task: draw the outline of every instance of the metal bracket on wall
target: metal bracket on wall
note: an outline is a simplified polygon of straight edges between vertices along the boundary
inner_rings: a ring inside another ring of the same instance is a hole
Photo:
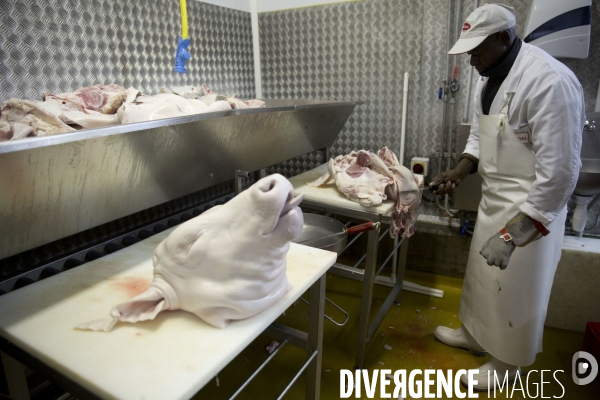
[[[329,148],[325,148],[318,150],[318,151],[322,153],[323,161],[323,163],[327,163],[329,161],[330,157],[330,153]]]
[[[250,172],[236,169],[235,172],[235,189],[236,195],[241,193],[243,191],[242,178],[249,178],[250,176]]]
[[[443,157],[447,157],[445,158],[452,156],[450,157],[456,158],[459,154],[455,152],[450,153],[448,152],[444,152],[443,155]],[[438,151],[437,150],[434,154],[434,157],[440,157],[441,155],[442,154]]]
[[[251,172],[240,170],[235,170],[235,177],[234,181],[235,191],[236,195],[243,191],[243,183],[242,179],[244,178],[249,179],[251,175]],[[266,168],[262,168],[255,172],[254,175],[256,181],[260,180],[268,175]]]

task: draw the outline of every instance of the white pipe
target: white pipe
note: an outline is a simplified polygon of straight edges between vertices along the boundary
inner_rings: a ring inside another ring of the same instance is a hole
[[[450,120],[450,129],[448,133],[449,139],[448,148],[447,168],[451,167],[453,158],[455,135],[455,128],[457,116],[456,108],[457,104],[457,94],[459,89],[458,62],[458,55],[454,55],[454,64],[452,74],[452,85],[456,84],[455,88],[452,89],[452,114]],[[462,23],[461,12],[462,0],[455,0],[456,3],[455,8],[455,42],[459,40],[462,29]],[[454,77],[456,72],[456,78]]]
[[[406,124],[407,112],[408,90],[409,74],[405,72],[404,76],[403,91],[402,116],[401,135],[400,141],[399,160],[400,165],[404,165],[405,138],[406,134]]]
[[[469,76],[467,79],[467,102],[465,105],[465,112],[463,116],[463,122],[469,122],[469,107],[471,104],[471,87],[474,86],[470,83],[473,82],[473,69],[475,69],[475,67],[469,67]]]
[[[462,1],[460,0],[455,0],[456,4],[455,5],[455,22],[454,27],[455,29],[454,42],[453,44],[457,42],[459,40],[462,29],[463,24],[462,23],[462,18],[461,11]],[[454,65],[458,65],[458,59],[459,55],[454,55]]]
[[[449,206],[449,195],[447,194],[442,196],[444,196],[444,205],[440,204],[440,196],[436,196],[436,203],[439,209],[440,209],[446,212],[448,216],[452,217],[456,217],[456,213],[460,210],[450,209]]]
[[[465,105],[465,112],[463,116],[463,122],[469,122],[469,107],[471,104],[471,85],[472,87],[471,82],[473,82],[473,68],[476,68],[474,67],[469,67],[469,75],[467,79],[467,102]]]
[[[445,206],[444,208],[448,215],[455,217],[455,215],[458,211],[459,210],[451,209],[449,207],[449,196],[447,193],[445,196]]]
[[[451,42],[453,38],[452,19],[452,0],[448,0],[447,18],[446,47],[446,58],[443,82],[444,84],[442,122],[440,154],[438,160],[439,163],[438,168],[438,173],[441,174],[445,170],[444,166],[447,140],[447,136],[448,113],[449,113],[448,106],[451,77],[452,75],[449,69],[450,67],[450,60],[451,56],[447,54],[450,50],[454,42]],[[449,168],[449,164],[445,167]]]
[[[592,199],[592,197],[586,197],[582,196],[574,195],[576,204],[572,219],[572,229],[576,232],[576,236],[581,237],[585,228],[587,220],[587,215],[588,205]]]
[[[450,73],[449,69],[450,67],[450,57],[452,57],[448,53],[454,43],[451,43],[452,38],[452,9],[451,4],[452,6],[452,0],[448,0],[447,19],[447,32],[446,53],[446,60],[445,64],[444,77],[448,78]]]
[[[595,112],[600,112],[600,81],[599,83],[597,95],[595,106]]]
[[[249,0],[250,11],[251,17],[251,22],[253,45],[254,63],[255,85],[255,95],[257,99],[262,99],[261,75],[260,58],[259,34],[258,15],[258,0]]]
[[[465,105],[465,113],[463,116],[463,122],[469,122],[469,106],[471,103],[471,90],[473,79],[473,71],[476,67],[469,67],[469,76],[467,79],[467,102]],[[475,0],[474,2],[476,7],[472,10],[476,10],[479,6],[479,0]]]

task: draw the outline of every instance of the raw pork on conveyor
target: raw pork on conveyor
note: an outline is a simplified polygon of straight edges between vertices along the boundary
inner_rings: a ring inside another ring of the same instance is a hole
[[[237,109],[264,107],[264,102],[256,99],[244,101],[232,96],[223,96],[212,91],[206,85],[196,86],[177,86],[169,89],[161,88],[159,94],[152,96],[142,94],[135,88],[125,89],[117,84],[99,85],[82,88],[73,92],[56,94],[43,93],[43,101],[33,100],[9,99],[0,110],[0,141],[21,139],[26,137],[50,135],[69,132],[80,129],[88,129],[167,118]]]
[[[397,236],[408,237],[413,234],[418,215],[416,209],[420,202],[424,180],[422,176],[413,174],[408,168],[400,165],[394,153],[385,146],[376,154],[366,150],[354,151],[347,155],[341,155],[329,161],[328,172],[317,180],[308,185],[319,186],[333,178],[339,191],[346,195],[349,199],[367,207],[376,206],[389,198],[397,201],[392,212],[392,228],[390,232],[393,237]]]
[[[53,113],[48,111],[42,104],[45,102],[16,99],[9,99],[0,109],[0,141],[13,140],[24,138],[30,136],[41,136],[76,131]]]
[[[110,313],[111,317],[82,324],[77,328],[109,331],[117,321],[132,322],[151,320],[161,311],[181,309],[192,313],[215,327],[224,328],[230,321],[248,318],[266,309],[283,297],[289,288],[286,272],[286,256],[292,239],[299,235],[303,228],[303,214],[298,206],[303,196],[294,197],[294,190],[290,182],[281,175],[276,174],[264,178],[222,206],[216,206],[176,228],[166,239],[157,246],[152,259],[154,267],[154,279],[149,289],[125,303],[115,306]]]
[[[218,101],[227,101],[232,109],[236,109],[257,108],[264,107],[265,103],[261,100],[255,99],[244,101],[236,97],[236,95],[227,96],[219,94],[213,91],[205,85],[200,86],[202,87],[194,86],[177,86],[169,88],[161,88],[160,93],[171,93],[179,95],[186,98],[195,99],[199,100],[208,105]]]
[[[132,102],[125,102],[117,112],[119,119],[122,124],[196,114],[224,111],[232,109],[240,109],[264,107],[264,102],[256,99],[247,101],[240,100],[234,96],[223,96],[212,91],[205,85],[199,86],[177,86],[169,88],[161,88],[159,94],[152,96],[140,96]]]
[[[118,117],[121,124],[149,121],[159,119],[176,117],[197,114],[214,112],[230,110],[231,108],[228,102],[224,101],[218,101],[209,105],[199,100],[187,98],[174,94],[164,93],[160,93],[153,96],[139,96],[133,103],[124,103],[117,112]]]
[[[120,124],[115,113],[132,91],[138,93],[135,89],[125,89],[115,84],[105,85],[99,85],[82,88],[74,92],[55,94],[43,93],[43,101],[33,100],[14,99],[7,100],[0,109],[0,141],[19,139],[32,136],[43,136],[69,132],[79,129],[90,129]]]
[[[69,93],[62,93],[54,95],[45,92],[42,97],[52,96],[59,100],[69,102],[79,106],[83,110],[89,110],[99,112],[103,114],[114,114],[121,105],[126,99],[128,94],[127,90],[118,85],[114,84],[104,85],[103,83],[89,87],[85,87]]]

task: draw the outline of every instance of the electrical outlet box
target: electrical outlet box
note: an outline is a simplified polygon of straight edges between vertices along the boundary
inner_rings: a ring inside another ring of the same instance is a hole
[[[411,171],[415,174],[419,174],[425,176],[429,175],[428,174],[429,158],[423,157],[413,157],[411,160]]]

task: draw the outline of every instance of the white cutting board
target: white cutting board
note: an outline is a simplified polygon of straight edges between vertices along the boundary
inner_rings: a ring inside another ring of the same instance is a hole
[[[200,389],[266,328],[321,276],[337,260],[334,253],[292,243],[287,259],[287,275],[292,287],[284,298],[267,310],[249,319],[233,322],[224,329],[214,328],[190,313],[182,311],[169,311],[160,313],[155,320],[131,324],[119,322],[111,332],[80,331],[73,328],[80,323],[108,316],[111,307],[144,291],[150,284],[152,277],[151,257],[155,248],[172,230],[168,230],[113,254],[7,294],[0,297],[0,335],[103,399],[188,399]]]
[[[373,207],[367,207],[350,200],[343,194],[337,188],[334,180],[332,179],[326,184],[317,187],[309,186],[308,183],[313,182],[325,174],[328,170],[328,164],[323,164],[316,168],[298,175],[289,179],[295,190],[295,196],[304,193],[306,201],[307,200],[335,206],[359,210],[382,215],[386,215],[390,213],[394,207],[395,201],[389,199],[384,201],[380,205]]]

